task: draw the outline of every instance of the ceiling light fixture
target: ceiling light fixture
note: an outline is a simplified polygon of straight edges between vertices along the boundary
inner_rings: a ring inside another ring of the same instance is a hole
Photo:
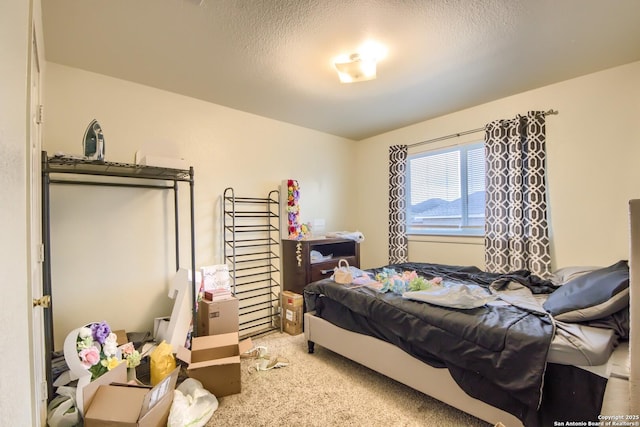
[[[347,83],[371,80],[376,78],[376,59],[372,57],[364,58],[359,54],[356,53],[349,56],[348,60],[337,60],[334,64],[339,76],[340,82]]]
[[[360,53],[354,53],[348,56],[342,55],[334,60],[334,66],[338,73],[339,78],[342,83],[347,83],[371,80],[376,78],[377,61],[383,58],[386,54],[386,50],[383,46],[371,41],[364,44],[359,50]]]

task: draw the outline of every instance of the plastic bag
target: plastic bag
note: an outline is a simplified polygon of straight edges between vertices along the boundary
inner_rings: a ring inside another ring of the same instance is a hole
[[[231,291],[231,279],[229,271],[229,267],[225,264],[220,264],[218,265],[206,266],[201,268],[202,283],[202,287],[204,291],[226,290]]]
[[[337,266],[334,270],[333,278],[336,283],[343,284],[350,284],[353,280],[353,276],[349,267],[348,261],[344,259],[340,259]]]
[[[172,346],[163,340],[150,355],[150,376],[151,384],[154,386],[160,382],[176,368],[176,362],[172,350]]]
[[[56,391],[58,395],[52,399],[48,407],[47,424],[50,427],[70,427],[80,425],[80,416],[75,403],[75,395],[76,391],[75,387],[63,387],[58,388]]]
[[[169,427],[204,427],[218,407],[218,400],[213,394],[203,388],[202,384],[198,381],[192,378],[188,378],[174,390],[174,399],[171,407],[167,425]]]

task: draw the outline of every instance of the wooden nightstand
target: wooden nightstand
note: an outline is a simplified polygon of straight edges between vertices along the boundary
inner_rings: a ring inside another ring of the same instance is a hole
[[[360,267],[359,243],[353,240],[329,238],[325,239],[305,240],[298,241],[292,240],[282,240],[283,290],[291,291],[302,295],[304,286],[312,282],[331,276],[340,259],[346,259],[350,266]],[[311,251],[316,251],[327,258],[317,262],[311,262]]]

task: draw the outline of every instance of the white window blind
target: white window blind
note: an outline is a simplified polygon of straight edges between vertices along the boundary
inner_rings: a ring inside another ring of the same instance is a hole
[[[407,171],[407,230],[409,234],[435,234],[482,235],[484,230],[485,178],[484,143],[476,143],[442,150],[429,151],[409,156]]]

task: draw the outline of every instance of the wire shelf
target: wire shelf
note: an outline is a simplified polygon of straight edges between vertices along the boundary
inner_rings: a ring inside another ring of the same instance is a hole
[[[279,194],[277,190],[271,191],[266,198],[250,197],[236,197],[233,188],[229,187],[224,190],[222,206],[222,215],[224,239],[223,249],[225,261],[229,264],[233,283],[233,291],[239,302],[240,324],[240,336],[256,335],[271,329],[279,328],[280,261]]]

